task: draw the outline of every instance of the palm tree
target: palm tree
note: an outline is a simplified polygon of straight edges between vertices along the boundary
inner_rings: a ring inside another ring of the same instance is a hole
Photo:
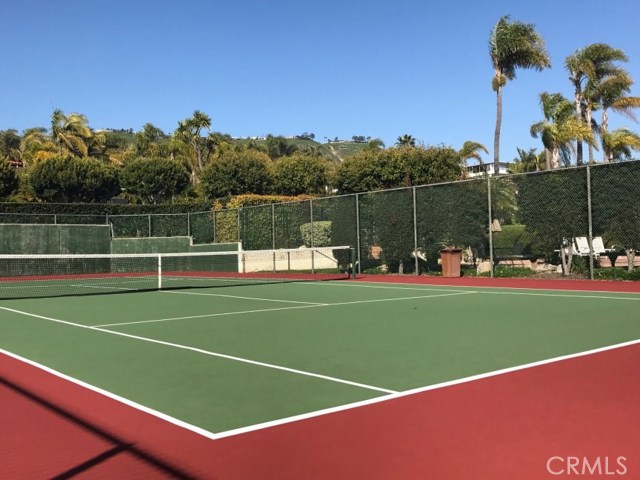
[[[406,147],[415,147],[416,145],[416,140],[413,136],[408,134],[403,134],[405,135],[399,136],[397,138],[396,144],[397,146]]]
[[[583,122],[575,117],[573,104],[558,92],[552,94],[545,92],[540,95],[540,103],[543,110],[544,120],[533,124],[530,131],[533,138],[541,138],[545,149],[546,161],[546,169],[559,168],[561,160],[564,165],[570,164],[572,145],[572,141],[577,140],[586,141],[593,144],[594,139],[591,129]]]
[[[183,150],[187,150],[191,174],[191,180],[194,185],[197,183],[198,175],[204,168],[209,147],[210,142],[205,138],[201,136],[201,132],[205,129],[208,133],[212,124],[210,117],[201,111],[195,110],[191,117],[183,121],[178,122],[178,127],[174,133],[174,138],[178,144],[176,147]]]
[[[570,74],[570,79],[574,87],[576,118],[593,128],[597,133],[598,129],[593,120],[593,111],[600,108],[601,84],[606,78],[617,75],[621,69],[613,63],[619,61],[627,62],[627,57],[623,51],[612,47],[604,43],[594,43],[574,52],[575,53],[566,58],[565,65]],[[578,140],[577,145],[577,162],[579,166],[582,162],[582,142]],[[589,145],[589,163],[593,163],[593,147]]]
[[[58,146],[52,141],[45,128],[39,127],[28,129],[24,131],[20,145],[20,156],[24,167],[28,167],[32,162],[36,162],[54,156],[59,150]]]
[[[518,157],[513,160],[512,166],[511,170],[515,173],[523,173],[527,172],[540,171],[544,169],[545,159],[544,151],[540,156],[537,152],[535,148],[531,148],[527,151],[521,148],[517,148]]]
[[[81,157],[87,157],[89,154],[89,148],[92,142],[93,132],[89,127],[86,116],[76,113],[72,113],[67,116],[61,109],[55,109],[52,114],[51,121],[51,136],[53,141],[58,145],[59,153],[66,151],[72,154]]]
[[[632,110],[635,108],[640,108],[640,97],[627,96],[634,82],[626,72],[620,71],[601,82],[599,90],[601,106],[602,106],[602,118],[600,126],[600,134],[604,144],[604,138],[608,132],[608,111],[611,110],[624,115],[634,120],[637,120]],[[615,159],[605,150],[604,162],[610,162]]]
[[[472,141],[465,141],[462,147],[459,151],[460,156],[463,163],[463,167],[467,165],[467,160],[474,159],[481,163],[482,163],[482,159],[480,155],[481,151],[487,154],[489,153],[487,147],[480,143]]]
[[[605,156],[609,161],[617,161],[631,158],[632,156],[631,150],[640,151],[640,135],[627,129],[621,128],[613,131],[603,133],[602,138],[602,144]]]
[[[526,24],[518,21],[510,22],[509,17],[505,15],[497,22],[492,31],[489,39],[490,55],[494,71],[492,87],[497,97],[497,110],[494,141],[494,171],[499,172],[499,158],[500,135],[502,119],[502,91],[508,80],[515,80],[517,68],[532,69],[540,71],[551,66],[549,55],[546,50],[543,38],[536,32],[533,24]]]
[[[467,169],[468,165],[467,160],[472,159],[476,160],[482,164],[483,162],[479,152],[489,153],[487,148],[482,144],[472,141],[465,141],[462,147],[458,152],[460,157],[462,174],[463,179],[467,173]]]

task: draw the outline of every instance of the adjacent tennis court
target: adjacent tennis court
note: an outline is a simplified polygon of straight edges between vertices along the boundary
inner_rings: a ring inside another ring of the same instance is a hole
[[[252,467],[263,472],[262,478],[340,477],[337,472],[389,478],[391,466],[406,477],[417,478],[428,472],[453,472],[433,457],[453,433],[467,441],[451,444],[450,456],[472,460],[498,448],[505,440],[504,428],[546,416],[555,430],[549,437],[561,438],[577,426],[599,428],[592,410],[602,413],[616,425],[613,432],[624,451],[599,452],[591,445],[580,454],[580,439],[542,453],[539,431],[520,432],[520,443],[540,458],[512,458],[502,477],[496,469],[492,478],[532,478],[517,474],[520,467],[545,479],[547,457],[578,449],[575,455],[635,455],[632,441],[637,445],[639,390],[640,294],[615,292],[615,284],[603,283],[602,291],[494,287],[489,280],[476,286],[425,284],[359,280],[344,279],[335,281],[289,281],[259,282],[112,294],[7,299],[0,302],[0,341],[3,384],[31,392],[103,422],[100,428],[135,438],[140,424],[122,425],[118,415],[102,415],[96,410],[106,398],[115,403],[198,439],[192,452],[212,448],[209,459],[197,459],[197,477],[250,478]],[[102,398],[82,409],[72,397],[23,375],[7,362],[19,362],[48,376]],[[587,360],[607,370],[601,377],[622,386],[624,397],[610,384],[595,385],[588,376],[599,370],[592,365],[580,367],[561,381],[554,372]],[[518,414],[518,404],[542,393],[558,397],[535,414]],[[265,432],[285,434],[291,457],[264,446]],[[190,471],[178,447],[171,454],[166,444],[159,448],[163,460]],[[389,436],[388,457],[377,448],[362,447],[374,438]],[[393,453],[394,445],[406,442],[425,456]],[[32,460],[4,467],[29,473],[29,465],[44,468],[41,461]],[[445,392],[460,392],[462,396],[438,406],[432,405]],[[629,367],[612,364],[610,358],[622,351]],[[484,409],[471,424],[463,420],[475,407]],[[317,443],[330,435],[341,452]],[[73,462],[46,473],[49,478],[74,467]],[[362,414],[370,419],[351,431],[349,425]],[[404,437],[392,427],[405,424],[413,433]],[[146,439],[145,450],[154,455],[153,439]],[[326,423],[320,436],[314,419]],[[516,408],[508,420],[500,417],[510,408]],[[445,418],[449,427],[431,425]],[[340,456],[332,463],[324,457],[328,454]],[[586,385],[598,395],[580,392]],[[291,437],[290,424],[301,430]],[[469,441],[482,432],[482,442]],[[235,445],[233,455],[222,445]],[[88,289],[92,283],[85,278],[80,281]],[[447,463],[447,454],[439,453],[440,461]],[[101,462],[93,462],[91,468],[105,467]],[[571,395],[559,394],[562,385]],[[472,430],[462,434],[465,422]],[[454,474],[437,478],[464,478]],[[326,424],[339,417],[339,424]]]

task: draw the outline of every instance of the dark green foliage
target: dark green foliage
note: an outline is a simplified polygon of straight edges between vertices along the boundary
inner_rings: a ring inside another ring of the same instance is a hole
[[[160,203],[165,202],[182,193],[189,183],[189,176],[187,170],[180,164],[170,159],[156,158],[139,158],[124,165],[120,173],[120,179],[121,187],[128,193],[138,197],[145,203]]]
[[[0,198],[8,196],[14,192],[18,185],[18,177],[15,166],[13,166],[7,161],[0,158]]]
[[[48,202],[104,202],[118,194],[120,190],[116,170],[112,167],[92,158],[79,158],[71,156],[56,156],[37,163],[29,173],[29,182],[36,197],[40,200]]]
[[[382,150],[363,150],[341,163],[336,172],[335,185],[340,193],[349,193],[362,192],[397,187],[405,182],[407,175],[407,167],[403,159],[396,156],[386,156]]]
[[[288,195],[311,194],[320,194],[325,193],[328,183],[328,173],[330,164],[327,160],[320,157],[300,154],[299,153],[292,156],[280,158],[275,164],[273,168],[273,191],[277,194]]]
[[[414,148],[388,149],[392,154],[397,155],[405,161],[409,167],[409,174],[411,185],[420,185],[444,182],[458,180],[461,174],[461,160],[460,153],[451,147],[439,146],[430,146],[422,148]]]
[[[268,135],[266,141],[266,146],[267,152],[270,158],[274,160],[286,156],[290,156],[299,149],[294,143],[289,141],[281,136],[276,136]]]
[[[408,147],[404,146],[382,150],[367,149],[360,152],[344,161],[337,169],[335,183],[337,189],[342,193],[350,193],[368,191],[457,180],[461,174],[461,158],[459,152],[449,147],[440,146],[436,147]]]
[[[267,155],[256,150],[248,149],[237,151],[229,151],[219,158],[209,162],[202,174],[202,190],[208,198],[216,198],[249,193],[264,194],[269,191],[271,184],[271,178],[269,170],[270,161]]]

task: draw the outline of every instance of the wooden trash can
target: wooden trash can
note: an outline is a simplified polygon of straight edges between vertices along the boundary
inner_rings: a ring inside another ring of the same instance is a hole
[[[462,250],[453,248],[451,249],[444,249],[440,251],[442,270],[442,277],[456,278],[461,276],[461,270]]]

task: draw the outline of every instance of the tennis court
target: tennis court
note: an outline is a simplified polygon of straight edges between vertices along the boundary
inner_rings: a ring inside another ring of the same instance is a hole
[[[11,394],[57,408],[94,426],[177,470],[158,470],[157,464],[143,477],[232,478],[469,478],[469,472],[481,472],[472,478],[553,478],[546,466],[550,456],[625,456],[628,471],[639,473],[640,415],[636,412],[640,401],[640,293],[618,291],[615,283],[589,284],[590,291],[581,290],[581,282],[565,283],[563,289],[521,283],[522,288],[505,288],[484,278],[477,285],[404,283],[401,277],[347,279],[313,282],[300,277],[298,281],[250,282],[115,294],[16,298],[0,301],[0,373],[7,403]],[[102,446],[89,454],[69,439],[68,465],[50,461],[33,445],[26,461],[5,462],[3,478],[21,473],[28,479],[36,467],[49,479],[69,470],[98,477],[97,472],[110,472],[131,449],[98,460]],[[15,447],[6,436],[1,451]],[[90,287],[93,280],[70,281]],[[133,472],[132,462],[120,468]],[[25,414],[34,423],[39,415]]]

